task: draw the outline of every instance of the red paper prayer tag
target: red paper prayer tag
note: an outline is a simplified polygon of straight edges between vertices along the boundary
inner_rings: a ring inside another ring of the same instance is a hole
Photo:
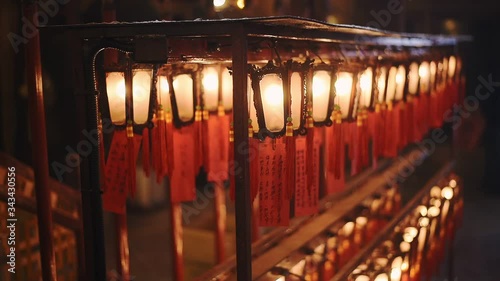
[[[211,116],[204,122],[207,122],[207,132],[205,141],[207,146],[206,157],[207,155],[207,165],[208,181],[215,182],[221,182],[228,179],[228,168],[229,130],[229,118],[225,116]]]
[[[319,184],[320,170],[319,172],[320,158],[321,134],[319,132],[315,132],[312,155],[307,154],[307,137],[298,137],[296,141],[296,152],[297,162],[295,172],[296,170],[295,178],[296,176],[295,198],[294,204],[295,208],[295,216],[303,216],[315,214],[318,210],[319,188]],[[308,180],[307,173],[307,163],[311,163],[312,167],[309,168],[312,173],[311,181]],[[307,157],[312,157],[311,161],[307,161]]]
[[[195,152],[195,143],[193,138],[194,130],[194,126],[183,127],[183,128],[174,130],[173,134],[174,156],[174,168],[170,183],[171,197],[171,202],[178,203],[186,201],[192,201],[196,199],[196,191],[195,180],[197,169],[195,161],[198,161],[194,154]]]
[[[289,223],[289,201],[285,197],[286,179],[285,175],[286,171],[286,148],[282,139],[267,139],[259,144],[259,173],[258,177],[259,197],[259,226],[287,226]]]
[[[128,194],[127,185],[129,178],[128,174],[127,155],[127,147],[128,143],[126,131],[114,131],[112,141],[106,164],[105,173],[105,181],[106,189],[103,195],[103,206],[104,210],[120,214],[125,214],[125,209],[126,199]],[[141,136],[135,135],[134,138],[136,154],[134,155],[137,157],[141,140]]]

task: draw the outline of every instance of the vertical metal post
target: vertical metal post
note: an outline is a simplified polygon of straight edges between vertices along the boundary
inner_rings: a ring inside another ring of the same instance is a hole
[[[87,278],[93,281],[106,281],[105,247],[104,234],[103,213],[100,183],[99,152],[99,145],[102,140],[97,133],[97,143],[91,142],[92,148],[89,155],[81,159],[81,181],[82,215],[84,230],[85,258]],[[84,139],[83,131],[86,130],[90,132],[98,132],[98,94],[95,90],[93,71],[93,61],[96,50],[89,46],[90,42],[86,42],[83,48],[84,56],[84,68],[85,90],[84,95],[79,95],[79,124],[80,130],[79,135],[81,139]]]
[[[56,264],[53,246],[52,230],[52,225],[51,190],[49,184],[49,175],[47,145],[43,89],[40,50],[39,33],[37,31],[34,37],[28,40],[25,51],[29,101],[30,131],[31,129],[33,152],[33,166],[35,178],[35,192],[36,198],[40,251],[42,271],[42,277],[44,281],[53,281],[57,280],[56,269]],[[24,7],[24,16],[35,21],[35,26],[38,26],[37,21],[37,1],[26,1]]]
[[[222,182],[214,182],[214,190],[215,198],[214,196],[215,203],[216,225],[216,262],[221,264],[224,260],[225,256],[225,243],[226,221],[226,210],[225,193],[224,186]]]
[[[183,250],[183,237],[182,214],[182,210],[181,203],[171,202],[171,207],[170,211],[171,219],[172,246],[173,262],[174,277],[173,280],[178,281],[184,281],[184,273]]]
[[[252,270],[251,247],[252,238],[251,223],[252,207],[250,189],[249,169],[248,146],[248,117],[247,76],[247,37],[245,29],[242,25],[236,25],[231,35],[232,39],[233,83],[234,143],[234,160],[235,190],[236,242],[237,280],[243,280],[248,281],[252,280]]]

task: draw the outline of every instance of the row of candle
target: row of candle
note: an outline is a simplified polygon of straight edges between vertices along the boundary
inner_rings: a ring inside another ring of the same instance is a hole
[[[455,175],[451,175],[432,188],[427,195],[422,199],[422,203],[407,217],[397,226],[391,236],[376,249],[367,260],[358,266],[349,276],[348,281],[411,281],[430,280],[432,276],[438,273],[439,266],[445,256],[446,248],[453,243],[455,230],[460,226],[463,212],[463,200],[462,191]]]
[[[268,280],[287,281],[302,280],[317,281],[330,280],[336,273],[341,268],[365,246],[370,242],[373,238],[399,211],[401,207],[401,196],[399,191],[399,187],[395,185],[386,187],[384,189],[363,201],[360,205],[355,207],[350,214],[334,224],[329,228],[327,232],[311,241],[299,252],[293,254],[279,264],[269,273],[259,280]]]

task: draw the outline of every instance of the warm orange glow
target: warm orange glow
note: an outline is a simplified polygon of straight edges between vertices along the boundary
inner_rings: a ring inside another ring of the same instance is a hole
[[[368,67],[360,76],[360,80],[359,80],[361,92],[361,96],[360,103],[361,107],[369,107],[370,105],[372,93],[372,88],[373,72],[371,67]]]
[[[208,66],[203,69],[202,74],[203,98],[204,104],[204,108],[210,111],[214,111],[217,109],[219,102],[218,96],[219,92],[219,84],[218,67]]]
[[[395,100],[399,101],[400,100],[403,98],[405,88],[406,76],[406,70],[402,65],[398,67],[398,68],[396,76],[396,87]]]
[[[410,65],[410,69],[408,85],[408,92],[413,95],[417,94],[419,81],[419,67],[417,63],[415,62],[414,62]]]
[[[325,121],[328,117],[327,115],[330,96],[331,79],[330,72],[322,70],[316,71],[313,76],[312,87],[312,95],[313,115],[313,119],[318,122]]]
[[[194,117],[194,113],[193,80],[191,76],[192,75],[184,74],[173,77],[173,86],[174,90],[180,119],[185,122],[190,120]]]
[[[443,198],[447,200],[451,200],[453,198],[454,194],[454,192],[452,188],[448,186],[442,189],[441,195]]]
[[[143,124],[147,121],[149,110],[151,88],[152,78],[152,69],[137,69],[133,71],[133,112],[134,122],[138,124]]]
[[[455,76],[456,67],[457,65],[457,61],[455,56],[450,56],[449,60],[448,69],[448,78],[451,79]]]
[[[397,68],[393,66],[389,70],[387,84],[386,97],[386,101],[393,101],[395,97],[396,91]]]
[[[231,110],[233,107],[233,82],[232,77],[227,67],[224,67],[222,71],[222,77],[221,81],[222,85],[221,84],[222,90],[222,100],[224,107],[225,110]]]
[[[336,93],[335,104],[340,106],[341,111],[342,115],[342,119],[348,117],[351,97],[353,84],[353,74],[348,72],[341,72],[337,74],[337,79],[335,85]]]
[[[452,179],[451,181],[450,179],[449,186],[453,188],[454,188],[458,185],[457,184],[456,180]]]
[[[383,102],[384,100],[385,91],[386,87],[387,69],[385,67],[381,67],[383,68],[380,68],[380,73],[377,79],[378,96],[378,100],[379,102]]]
[[[170,89],[168,80],[166,76],[159,76],[158,79],[157,83],[158,99],[158,103],[163,106],[164,111],[165,110],[171,110]]]
[[[298,129],[300,125],[301,116],[302,98],[303,89],[302,88],[302,79],[300,74],[295,72],[291,76],[291,83],[290,87],[291,95],[291,105],[292,117],[293,127],[294,129]]]
[[[276,74],[271,74],[263,77],[260,83],[264,115],[265,120],[267,129],[273,132],[279,131],[283,129],[284,125],[284,97],[283,86],[281,78]]]
[[[431,72],[429,68],[430,68],[430,66],[428,62],[423,62],[420,66],[418,72],[419,73],[420,81],[421,92],[428,92],[431,81],[431,77],[430,76]]]
[[[125,103],[126,91],[124,73],[122,72],[110,72],[106,74],[106,88],[109,106],[110,112],[110,116],[113,123],[118,124],[124,124],[126,118],[125,107]]]

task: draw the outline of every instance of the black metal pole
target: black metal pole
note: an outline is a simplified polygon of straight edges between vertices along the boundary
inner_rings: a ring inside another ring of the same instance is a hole
[[[51,189],[49,185],[49,174],[46,129],[43,86],[42,79],[42,67],[40,53],[40,44],[38,30],[35,36],[28,41],[25,49],[28,92],[28,104],[30,120],[30,129],[32,137],[33,157],[33,165],[35,180],[35,191],[37,212],[41,267],[42,267],[42,277],[44,281],[53,281],[57,280],[56,267],[56,263],[53,246],[53,229],[51,199]],[[34,19],[37,26],[38,2],[33,0],[23,2],[23,15],[29,19]]]
[[[236,247],[237,263],[237,280],[248,281],[252,280],[252,271],[251,248],[252,239],[251,234],[251,224],[252,206],[251,201],[249,171],[248,146],[248,108],[247,85],[247,37],[242,24],[234,27],[232,34],[233,87],[234,154],[234,170],[235,182]]]
[[[106,281],[105,248],[104,234],[103,215],[100,181],[99,158],[99,145],[102,140],[96,133],[97,143],[91,143],[92,147],[90,154],[86,157],[82,157],[81,167],[82,214],[84,230],[85,258],[87,278],[93,281]],[[83,110],[79,113],[80,121],[80,138],[84,140],[83,129],[92,132],[97,132],[98,128],[98,92],[95,90],[93,68],[93,63],[96,50],[84,44],[84,76],[85,90],[83,96],[79,96],[80,98],[78,107]]]

